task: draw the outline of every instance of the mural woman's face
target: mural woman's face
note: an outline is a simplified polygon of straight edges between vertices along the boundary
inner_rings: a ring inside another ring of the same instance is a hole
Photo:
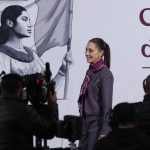
[[[88,63],[93,64],[94,64],[100,60],[100,59],[103,55],[102,51],[101,51],[97,48],[96,44],[92,42],[88,42],[86,48],[85,55]]]
[[[22,11],[22,14],[19,16],[18,17],[16,20],[16,26],[15,24],[14,29],[15,33],[18,33],[16,34],[22,37],[22,38],[25,37],[30,37],[31,35],[32,30],[31,29],[32,26],[31,26],[29,14],[25,11]]]

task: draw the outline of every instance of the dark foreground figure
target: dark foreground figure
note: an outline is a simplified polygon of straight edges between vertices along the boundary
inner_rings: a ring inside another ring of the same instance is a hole
[[[98,142],[94,150],[150,150],[150,140],[146,134],[142,131],[137,128],[136,127],[135,120],[134,116],[135,118],[134,108],[132,104],[126,103],[121,103],[117,105],[116,105],[113,110],[112,113],[111,120],[110,124],[112,128],[112,131],[106,137],[99,141]]]
[[[56,124],[58,117],[58,113],[56,99],[56,94],[52,95],[50,92],[48,98],[48,103],[46,107],[47,109],[47,118],[44,117],[39,114],[37,110],[30,105],[25,104],[21,96],[23,88],[23,83],[22,79],[19,75],[15,74],[6,74],[2,79],[1,85],[0,104],[0,150],[32,150],[33,146],[33,139],[32,141],[33,135],[43,138],[48,138],[50,139],[54,137],[56,128]]]

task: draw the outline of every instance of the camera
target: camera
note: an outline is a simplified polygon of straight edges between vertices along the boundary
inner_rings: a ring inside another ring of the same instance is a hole
[[[30,101],[31,103],[31,104],[35,105],[39,105],[44,104],[47,102],[48,98],[48,95],[50,91],[53,95],[55,91],[55,83],[51,78],[52,73],[51,73],[49,65],[49,63],[46,63],[46,69],[44,73],[44,75],[39,73],[31,74],[23,76],[23,80],[25,84],[26,90],[26,99]]]

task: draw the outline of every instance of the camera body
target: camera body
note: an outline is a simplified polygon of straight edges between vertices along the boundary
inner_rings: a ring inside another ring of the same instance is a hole
[[[43,75],[38,73],[34,74],[32,74],[23,76],[23,79],[25,83],[27,99],[32,103],[30,104],[37,105],[38,105],[46,103],[48,99],[48,95],[50,91],[51,92],[54,93],[55,89],[55,82],[53,80],[47,81]]]
[[[45,69],[44,74],[39,73],[31,74],[23,76],[23,80],[25,84],[26,90],[26,99],[30,101],[32,105],[38,105],[45,104],[47,102],[49,93],[50,91],[53,95],[55,91],[55,84],[54,80],[51,79],[52,74],[51,72],[49,63],[47,62],[45,65]]]

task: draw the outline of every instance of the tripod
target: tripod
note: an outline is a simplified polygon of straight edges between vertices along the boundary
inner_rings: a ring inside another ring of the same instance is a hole
[[[42,139],[38,137],[36,137],[35,143],[35,147],[32,149],[37,150],[50,150],[48,146],[47,145],[47,139]]]
[[[68,140],[69,142],[69,147],[65,148],[49,148],[47,145],[47,140],[45,139],[41,139],[37,137],[35,143],[36,141],[35,145],[36,144],[35,150],[78,150],[77,146],[76,145],[75,141],[80,139],[81,129],[81,118],[77,116],[67,115],[65,116],[64,117],[64,121],[60,120],[58,121],[56,126],[57,130],[56,133],[56,137],[60,138],[64,138]]]
[[[78,150],[77,146],[76,145],[75,141],[68,141],[70,142],[69,145],[70,150]]]

